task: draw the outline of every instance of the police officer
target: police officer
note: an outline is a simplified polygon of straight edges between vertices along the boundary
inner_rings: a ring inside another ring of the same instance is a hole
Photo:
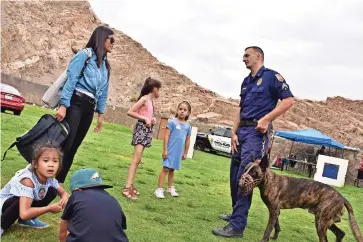
[[[237,184],[244,171],[248,163],[253,162],[259,163],[261,159],[266,153],[268,146],[268,139],[267,134],[273,120],[285,113],[293,105],[293,96],[288,85],[282,76],[277,72],[263,66],[264,56],[262,49],[256,46],[252,46],[245,49],[243,60],[246,66],[251,72],[244,80],[241,87],[240,102],[240,107],[238,115],[234,125],[232,137],[232,148],[233,152],[237,152],[237,146],[241,145],[240,160],[241,160],[236,179]],[[247,224],[247,218],[252,198],[252,192],[246,196],[238,193],[231,217],[229,219],[229,223],[223,228],[217,228],[213,229],[213,234],[225,237],[241,237]],[[278,100],[282,101],[276,107]]]
[[[240,156],[241,148],[240,144],[237,144],[237,152],[234,152],[232,155],[230,167],[230,192],[232,203],[232,210],[234,206],[235,206],[237,198],[238,186],[238,181],[239,183],[238,177],[238,173],[240,165],[241,158]],[[232,215],[233,214],[221,214],[220,213],[219,218],[226,221],[229,221]],[[267,150],[267,154],[269,155],[271,150],[272,143],[271,143],[271,139],[269,139],[270,142],[269,142]],[[273,133],[272,123],[269,129],[270,132],[269,137],[272,137]]]

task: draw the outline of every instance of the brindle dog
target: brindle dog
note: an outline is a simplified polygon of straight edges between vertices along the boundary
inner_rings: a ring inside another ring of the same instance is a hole
[[[337,242],[341,241],[346,234],[334,224],[341,221],[340,216],[343,216],[344,206],[347,210],[349,215],[349,220],[351,228],[355,237],[358,242],[363,242],[363,239],[353,213],[352,205],[337,191],[331,187],[322,183],[312,180],[279,175],[271,171],[269,167],[269,162],[266,155],[258,166],[256,163],[251,163],[246,167],[246,171],[253,166],[246,175],[251,178],[262,181],[258,184],[254,184],[259,187],[261,197],[269,211],[269,221],[262,241],[269,241],[270,235],[274,227],[275,233],[271,239],[277,240],[280,230],[279,219],[280,209],[286,209],[299,208],[308,209],[309,212],[315,215],[315,225],[320,242],[327,242],[327,230],[329,229],[335,234]],[[242,191],[246,189],[246,183],[241,178],[239,185]]]

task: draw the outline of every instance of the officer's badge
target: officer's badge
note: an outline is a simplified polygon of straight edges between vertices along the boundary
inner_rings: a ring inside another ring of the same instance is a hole
[[[262,78],[259,78],[257,82],[257,86],[260,86],[262,83]]]
[[[284,80],[284,78],[279,74],[275,74],[275,75],[278,80],[278,81],[283,82]]]

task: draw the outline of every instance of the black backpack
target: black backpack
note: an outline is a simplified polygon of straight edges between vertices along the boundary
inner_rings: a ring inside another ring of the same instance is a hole
[[[20,153],[25,159],[28,163],[32,162],[33,149],[35,145],[41,142],[54,141],[62,147],[65,140],[70,132],[70,128],[67,122],[64,120],[60,122],[55,119],[55,117],[49,114],[44,114],[40,119],[34,127],[27,132],[21,136],[16,138],[16,140],[5,152],[2,160],[4,160],[6,155],[7,151],[12,148],[16,145],[17,148]]]

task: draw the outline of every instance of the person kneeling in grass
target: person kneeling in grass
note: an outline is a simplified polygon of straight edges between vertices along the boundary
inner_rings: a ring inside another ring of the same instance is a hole
[[[39,144],[33,151],[33,161],[26,168],[19,170],[9,182],[1,189],[0,196],[1,228],[1,235],[7,229],[18,219],[18,226],[30,227],[40,229],[48,227],[49,225],[35,218],[48,212],[55,213],[60,213],[67,202],[69,196],[54,177],[60,170],[62,162],[62,155],[59,146],[52,141]],[[47,205],[56,197],[57,193],[60,197],[60,201],[51,205]]]
[[[70,178],[70,188],[72,193],[62,215],[60,224],[59,239],[62,242],[69,242],[73,241],[82,242],[98,242],[102,241],[113,242],[129,242],[124,230],[126,227],[126,218],[117,200],[103,189],[108,188],[112,188],[112,186],[104,185],[100,176],[96,170],[89,168],[85,168],[76,171]]]

